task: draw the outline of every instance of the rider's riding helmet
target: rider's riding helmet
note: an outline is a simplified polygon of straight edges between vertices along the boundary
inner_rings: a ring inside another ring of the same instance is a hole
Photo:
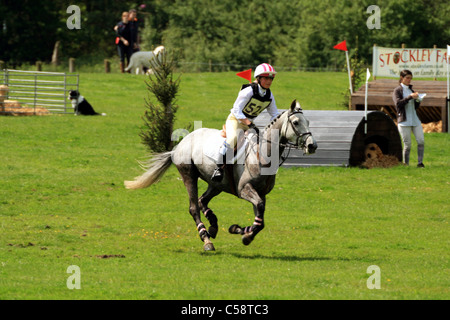
[[[270,64],[264,63],[259,65],[258,65],[255,70],[254,77],[257,79],[262,76],[269,77],[269,76],[274,77],[277,73],[274,68]]]

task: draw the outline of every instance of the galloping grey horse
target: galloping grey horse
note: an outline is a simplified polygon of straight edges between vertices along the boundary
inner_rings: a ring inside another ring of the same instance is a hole
[[[220,182],[214,182],[210,180],[216,165],[209,157],[205,156],[203,148],[210,137],[220,135],[220,130],[203,128],[194,131],[189,134],[171,151],[153,155],[147,166],[147,171],[133,181],[125,181],[126,188],[131,189],[146,188],[159,180],[173,162],[176,166],[188,191],[190,204],[189,211],[195,221],[200,238],[204,243],[204,251],[215,250],[211,239],[216,237],[218,230],[217,217],[208,206],[211,199],[224,191],[246,200],[253,204],[255,219],[252,226],[244,227],[233,225],[228,229],[230,233],[242,235],[242,239],[244,246],[250,244],[254,238],[264,227],[264,216],[266,196],[273,188],[280,158],[286,146],[292,146],[303,149],[305,154],[310,154],[315,152],[317,145],[309,129],[309,122],[304,116],[299,103],[295,99],[289,109],[281,114],[268,125],[258,139],[252,139],[247,145],[245,153],[245,160],[234,164],[226,164],[224,179]],[[208,188],[202,196],[198,199],[198,177],[208,183]],[[200,209],[210,223],[208,231],[201,220]]]

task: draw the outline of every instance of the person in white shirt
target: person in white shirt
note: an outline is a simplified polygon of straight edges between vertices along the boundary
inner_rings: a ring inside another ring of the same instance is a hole
[[[393,90],[393,99],[396,106],[397,113],[398,127],[404,145],[403,152],[403,162],[408,165],[409,165],[410,152],[412,144],[411,137],[411,133],[414,134],[418,147],[418,167],[424,167],[423,161],[424,153],[424,137],[423,130],[420,119],[417,117],[416,109],[420,107],[421,98],[419,98],[419,93],[414,91],[411,84],[412,76],[412,72],[408,70],[402,70],[400,74],[399,86]]]
[[[238,130],[244,130],[253,129],[257,130],[252,121],[266,108],[272,120],[278,116],[278,111],[275,100],[270,88],[277,73],[270,64],[264,63],[256,67],[254,75],[256,81],[250,84],[245,85],[242,87],[226,121],[225,127],[226,129],[226,139],[220,150],[220,157],[224,157],[221,165],[219,159],[217,159],[217,166],[212,176],[212,181],[220,182],[223,177],[223,169],[225,162],[226,154],[228,150],[233,150],[237,142],[237,134]]]

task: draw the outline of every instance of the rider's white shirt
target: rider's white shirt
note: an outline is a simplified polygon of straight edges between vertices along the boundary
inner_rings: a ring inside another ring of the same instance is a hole
[[[233,106],[233,107],[230,111],[238,120],[248,118],[243,114],[243,110],[253,95],[253,90],[250,85],[239,92],[238,96]],[[278,116],[278,111],[274,97],[271,91],[271,97],[272,101],[266,109],[271,116],[271,121]],[[258,86],[258,92],[261,97],[265,96],[266,90],[259,85]]]

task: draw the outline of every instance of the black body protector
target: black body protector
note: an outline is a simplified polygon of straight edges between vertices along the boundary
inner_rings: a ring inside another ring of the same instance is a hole
[[[252,83],[250,84],[244,84],[241,89],[242,90],[251,85],[253,91],[253,95],[246,105],[243,109],[243,113],[248,119],[252,120],[258,116],[261,112],[269,106],[272,101],[271,97],[271,93],[270,89],[266,89],[265,88],[266,92],[263,98],[259,94],[258,83]]]

